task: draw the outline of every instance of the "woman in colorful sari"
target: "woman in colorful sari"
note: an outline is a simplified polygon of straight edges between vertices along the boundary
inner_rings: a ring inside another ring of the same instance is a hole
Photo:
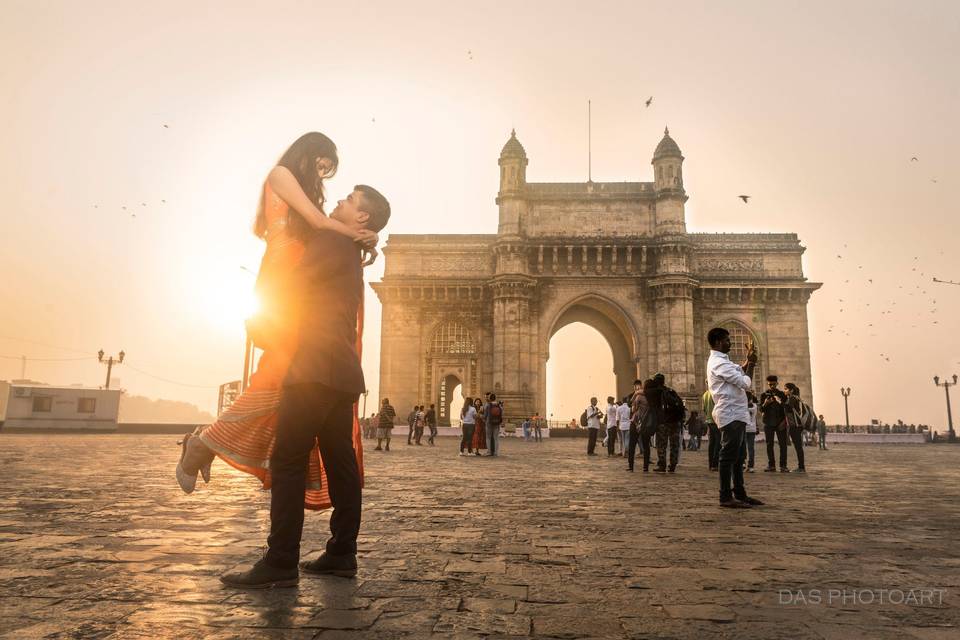
[[[266,490],[271,486],[269,464],[275,441],[277,414],[283,381],[298,342],[297,299],[293,275],[304,253],[305,241],[315,230],[331,230],[354,239],[369,252],[368,265],[376,256],[377,234],[361,228],[352,228],[323,214],[324,195],[323,182],[336,172],[338,161],[336,146],[326,135],[314,132],[301,136],[284,154],[270,173],[264,185],[254,228],[255,234],[267,242],[256,285],[262,309],[247,324],[248,334],[256,347],[264,351],[244,393],[213,423],[184,437],[175,476],[184,492],[191,493],[195,488],[198,472],[208,483],[211,461],[217,456],[236,468],[258,477]],[[315,446],[310,457],[305,508],[317,510],[330,507],[323,466],[318,450]],[[354,422],[354,444],[362,477],[362,441],[356,416]],[[358,317],[357,346],[359,352],[362,333],[362,306]]]

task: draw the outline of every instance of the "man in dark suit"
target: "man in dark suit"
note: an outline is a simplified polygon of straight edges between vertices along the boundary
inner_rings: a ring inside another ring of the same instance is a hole
[[[356,544],[361,518],[361,479],[353,443],[353,406],[365,385],[356,343],[357,314],[364,293],[360,247],[345,236],[331,232],[317,232],[308,241],[296,284],[300,293],[300,340],[287,374],[278,413],[276,444],[271,459],[272,490],[271,501],[271,527],[266,555],[248,571],[224,575],[221,579],[227,585],[240,588],[264,588],[297,585],[309,453],[316,441],[323,461],[333,510],[330,519],[331,536],[320,558],[301,565],[305,572],[352,577],[357,573]],[[377,190],[359,184],[346,199],[340,201],[330,217],[354,227],[359,223],[378,233],[390,218],[390,205]]]

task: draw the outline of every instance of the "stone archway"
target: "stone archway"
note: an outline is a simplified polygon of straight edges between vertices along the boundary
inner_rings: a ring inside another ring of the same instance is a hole
[[[457,375],[452,373],[448,373],[439,380],[436,402],[437,406],[437,422],[438,426],[450,426],[455,423],[459,411],[458,402],[461,398],[454,398],[454,392],[457,387],[463,388],[463,380]]]
[[[550,356],[549,349],[550,341],[558,331],[569,324],[580,322],[598,331],[604,338],[610,347],[613,358],[613,371],[616,381],[617,398],[621,398],[631,392],[633,383],[637,376],[637,333],[629,316],[619,305],[608,299],[593,293],[571,301],[558,312],[544,335],[544,342],[542,350],[544,357],[541,369],[544,373],[541,377],[541,387],[539,395],[540,411],[546,415],[546,378],[545,374],[546,363]]]

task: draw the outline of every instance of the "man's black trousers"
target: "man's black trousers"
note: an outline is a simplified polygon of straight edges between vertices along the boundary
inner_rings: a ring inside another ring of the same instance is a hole
[[[779,456],[780,468],[787,468],[787,431],[785,428],[781,429],[764,425],[764,432],[768,462],[768,468],[776,468],[775,462],[773,441],[775,435],[779,449]]]
[[[266,561],[274,567],[295,568],[298,564],[304,517],[304,503],[309,455],[316,440],[324,466],[328,490],[333,508],[330,520],[331,535],[325,550],[332,555],[355,554],[361,519],[361,481],[352,439],[353,405],[359,394],[347,394],[316,383],[284,387],[278,412],[276,443],[270,462],[272,481],[271,508],[271,524]]]
[[[719,461],[719,470],[720,484],[719,498],[722,503],[734,497],[741,499],[746,497],[743,468],[747,452],[745,434],[746,423],[742,421],[734,421],[721,428],[721,443]]]
[[[589,456],[595,453],[595,451],[599,428],[588,428],[588,439],[587,452]]]

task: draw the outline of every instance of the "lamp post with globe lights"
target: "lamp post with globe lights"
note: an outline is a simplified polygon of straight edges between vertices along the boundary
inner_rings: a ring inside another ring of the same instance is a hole
[[[941,383],[939,376],[934,376],[934,381],[937,386],[942,386],[945,391],[947,407],[948,427],[948,442],[955,442],[956,437],[952,421],[952,413],[949,392],[949,388],[956,385],[958,381],[958,377],[955,373],[952,377],[952,382],[945,380]]]
[[[104,389],[109,389],[112,370],[112,367],[116,364],[122,364],[126,353],[121,350],[116,360],[113,355],[104,360],[105,353],[103,349],[98,351],[98,362],[102,363],[107,365],[107,372],[105,385]]]

